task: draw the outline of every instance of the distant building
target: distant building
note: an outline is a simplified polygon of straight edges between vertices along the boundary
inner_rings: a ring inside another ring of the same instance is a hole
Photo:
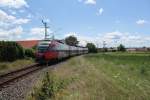
[[[23,47],[26,48],[31,48],[37,45],[40,40],[27,40],[23,41],[15,41]]]
[[[108,50],[106,51],[110,52],[114,52],[118,50],[117,47],[111,47],[106,49]]]
[[[144,47],[140,48],[127,48],[126,50],[129,52],[145,52],[150,51],[150,48]]]
[[[113,52],[117,51],[117,48],[115,47],[112,47],[108,48],[99,48],[97,49],[99,53],[100,52],[105,52],[103,51],[108,52]]]
[[[148,48],[144,47],[142,48],[137,48],[136,51],[140,51],[143,52],[148,51]]]
[[[135,52],[136,50],[136,48],[127,48],[126,51],[131,52]]]

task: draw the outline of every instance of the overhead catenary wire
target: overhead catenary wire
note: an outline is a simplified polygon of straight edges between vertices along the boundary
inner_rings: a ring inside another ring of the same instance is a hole
[[[48,24],[48,22],[44,20],[48,19],[45,17],[44,19],[44,16],[39,13],[36,13],[28,7],[24,7],[26,10],[27,11],[32,15],[30,16],[35,16],[33,17],[39,21],[39,19],[41,23],[41,20],[44,25],[45,33],[45,37],[43,38],[47,39],[49,35],[48,35],[48,28],[49,28],[47,24]],[[57,28],[56,30],[50,33],[49,34],[52,34],[52,39],[54,39],[55,38],[54,33],[59,31],[63,29],[61,28]],[[54,27],[53,23],[52,25],[51,23],[50,26]],[[51,22],[51,19],[50,20]]]
[[[36,13],[32,11],[34,10],[32,10],[28,7],[24,7],[25,10],[29,12],[30,12],[31,15],[34,16],[35,19],[39,20],[43,20],[44,18],[42,15],[36,12]]]

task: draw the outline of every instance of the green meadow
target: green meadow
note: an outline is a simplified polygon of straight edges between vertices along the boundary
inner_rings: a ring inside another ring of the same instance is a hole
[[[33,90],[30,96],[28,96],[28,99],[33,100],[41,99],[42,100],[48,99],[59,100],[150,100],[150,54],[148,53],[123,53],[119,52],[121,53],[107,53],[89,54],[72,58],[67,61],[63,64],[62,64],[58,67],[47,73],[41,82],[41,85],[36,86]]]

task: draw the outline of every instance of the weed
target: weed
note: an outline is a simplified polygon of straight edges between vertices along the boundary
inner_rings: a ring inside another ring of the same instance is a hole
[[[66,81],[64,80],[58,79],[58,77],[54,76],[56,75],[50,74],[47,72],[44,78],[42,83],[43,83],[40,89],[37,89],[33,90],[37,92],[33,93],[32,92],[32,97],[36,99],[37,100],[47,100],[49,98],[55,98],[55,94],[62,89],[63,89],[66,84]]]
[[[146,66],[143,65],[142,67],[141,65],[140,72],[142,75],[146,75],[147,71]]]
[[[8,65],[6,64],[0,64],[0,70],[7,69],[8,67]]]

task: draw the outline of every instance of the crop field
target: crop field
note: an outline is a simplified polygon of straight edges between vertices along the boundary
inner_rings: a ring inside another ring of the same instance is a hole
[[[56,68],[47,74],[46,75],[41,83],[41,85],[39,85],[33,89],[32,95],[27,98],[32,100],[36,100],[37,98],[46,99],[50,98],[56,100],[150,100],[150,54],[148,53],[106,53],[104,54],[100,53],[98,54],[90,54],[82,56],[74,57],[70,59],[66,62],[60,66]]]

